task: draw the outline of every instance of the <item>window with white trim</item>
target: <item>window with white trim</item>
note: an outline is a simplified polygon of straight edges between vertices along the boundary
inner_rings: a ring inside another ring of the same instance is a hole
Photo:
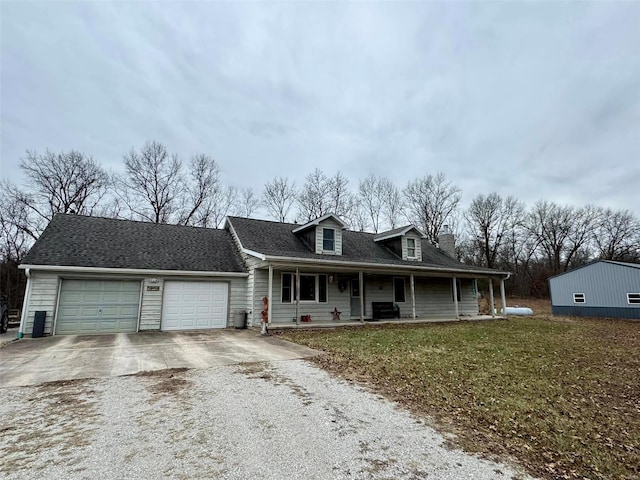
[[[300,274],[300,302],[306,302],[327,303],[327,274]],[[296,279],[295,273],[283,273],[282,278],[281,299],[282,303],[292,303],[296,301]]]
[[[627,300],[628,304],[635,304],[640,305],[640,293],[627,293]]]
[[[573,302],[576,303],[586,303],[585,293],[573,293]]]
[[[331,228],[323,228],[323,251],[335,251],[335,230]]]
[[[408,238],[406,239],[407,245],[407,258],[416,258],[416,240],[413,238]]]
[[[394,302],[399,303],[404,303],[406,300],[406,283],[404,277],[393,277],[394,297]]]

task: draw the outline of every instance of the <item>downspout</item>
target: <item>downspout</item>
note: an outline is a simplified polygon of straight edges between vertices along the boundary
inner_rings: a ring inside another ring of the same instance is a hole
[[[27,279],[25,290],[25,295],[23,301],[23,306],[20,324],[19,329],[17,336],[18,340],[19,339],[23,338],[24,327],[26,322],[26,319],[28,314],[27,307],[29,304],[31,289],[31,275],[30,270],[28,267],[25,271],[25,275]]]

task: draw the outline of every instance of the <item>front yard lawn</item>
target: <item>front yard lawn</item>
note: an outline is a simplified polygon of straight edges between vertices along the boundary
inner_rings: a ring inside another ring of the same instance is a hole
[[[556,319],[537,317],[479,322],[415,325],[375,325],[326,331],[289,331],[281,334],[284,338],[327,352],[314,360],[325,368],[348,378],[363,382],[416,412],[434,418],[439,428],[457,433],[459,443],[466,451],[513,456],[534,475],[556,479],[639,479],[640,473],[640,323],[620,320]]]

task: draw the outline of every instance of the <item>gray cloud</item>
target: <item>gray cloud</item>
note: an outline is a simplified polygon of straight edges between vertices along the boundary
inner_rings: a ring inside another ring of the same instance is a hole
[[[541,198],[574,204],[593,203],[640,211],[640,127],[640,29],[640,4],[636,3],[337,3],[80,3],[2,2],[1,176],[19,180],[15,166],[26,149],[79,149],[92,154],[111,169],[119,170],[123,153],[156,138],[185,158],[202,151],[219,159],[227,182],[258,189],[274,175],[286,175],[300,182],[316,166],[330,173],[340,170],[354,182],[370,173],[386,174],[401,186],[414,177],[441,171],[462,188],[467,202],[477,194],[497,191],[532,203]]]

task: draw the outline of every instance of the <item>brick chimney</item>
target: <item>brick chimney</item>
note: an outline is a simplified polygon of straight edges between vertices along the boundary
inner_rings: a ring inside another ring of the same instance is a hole
[[[457,258],[455,251],[455,238],[449,226],[444,224],[438,235],[438,246],[443,252],[447,254],[453,258]]]

